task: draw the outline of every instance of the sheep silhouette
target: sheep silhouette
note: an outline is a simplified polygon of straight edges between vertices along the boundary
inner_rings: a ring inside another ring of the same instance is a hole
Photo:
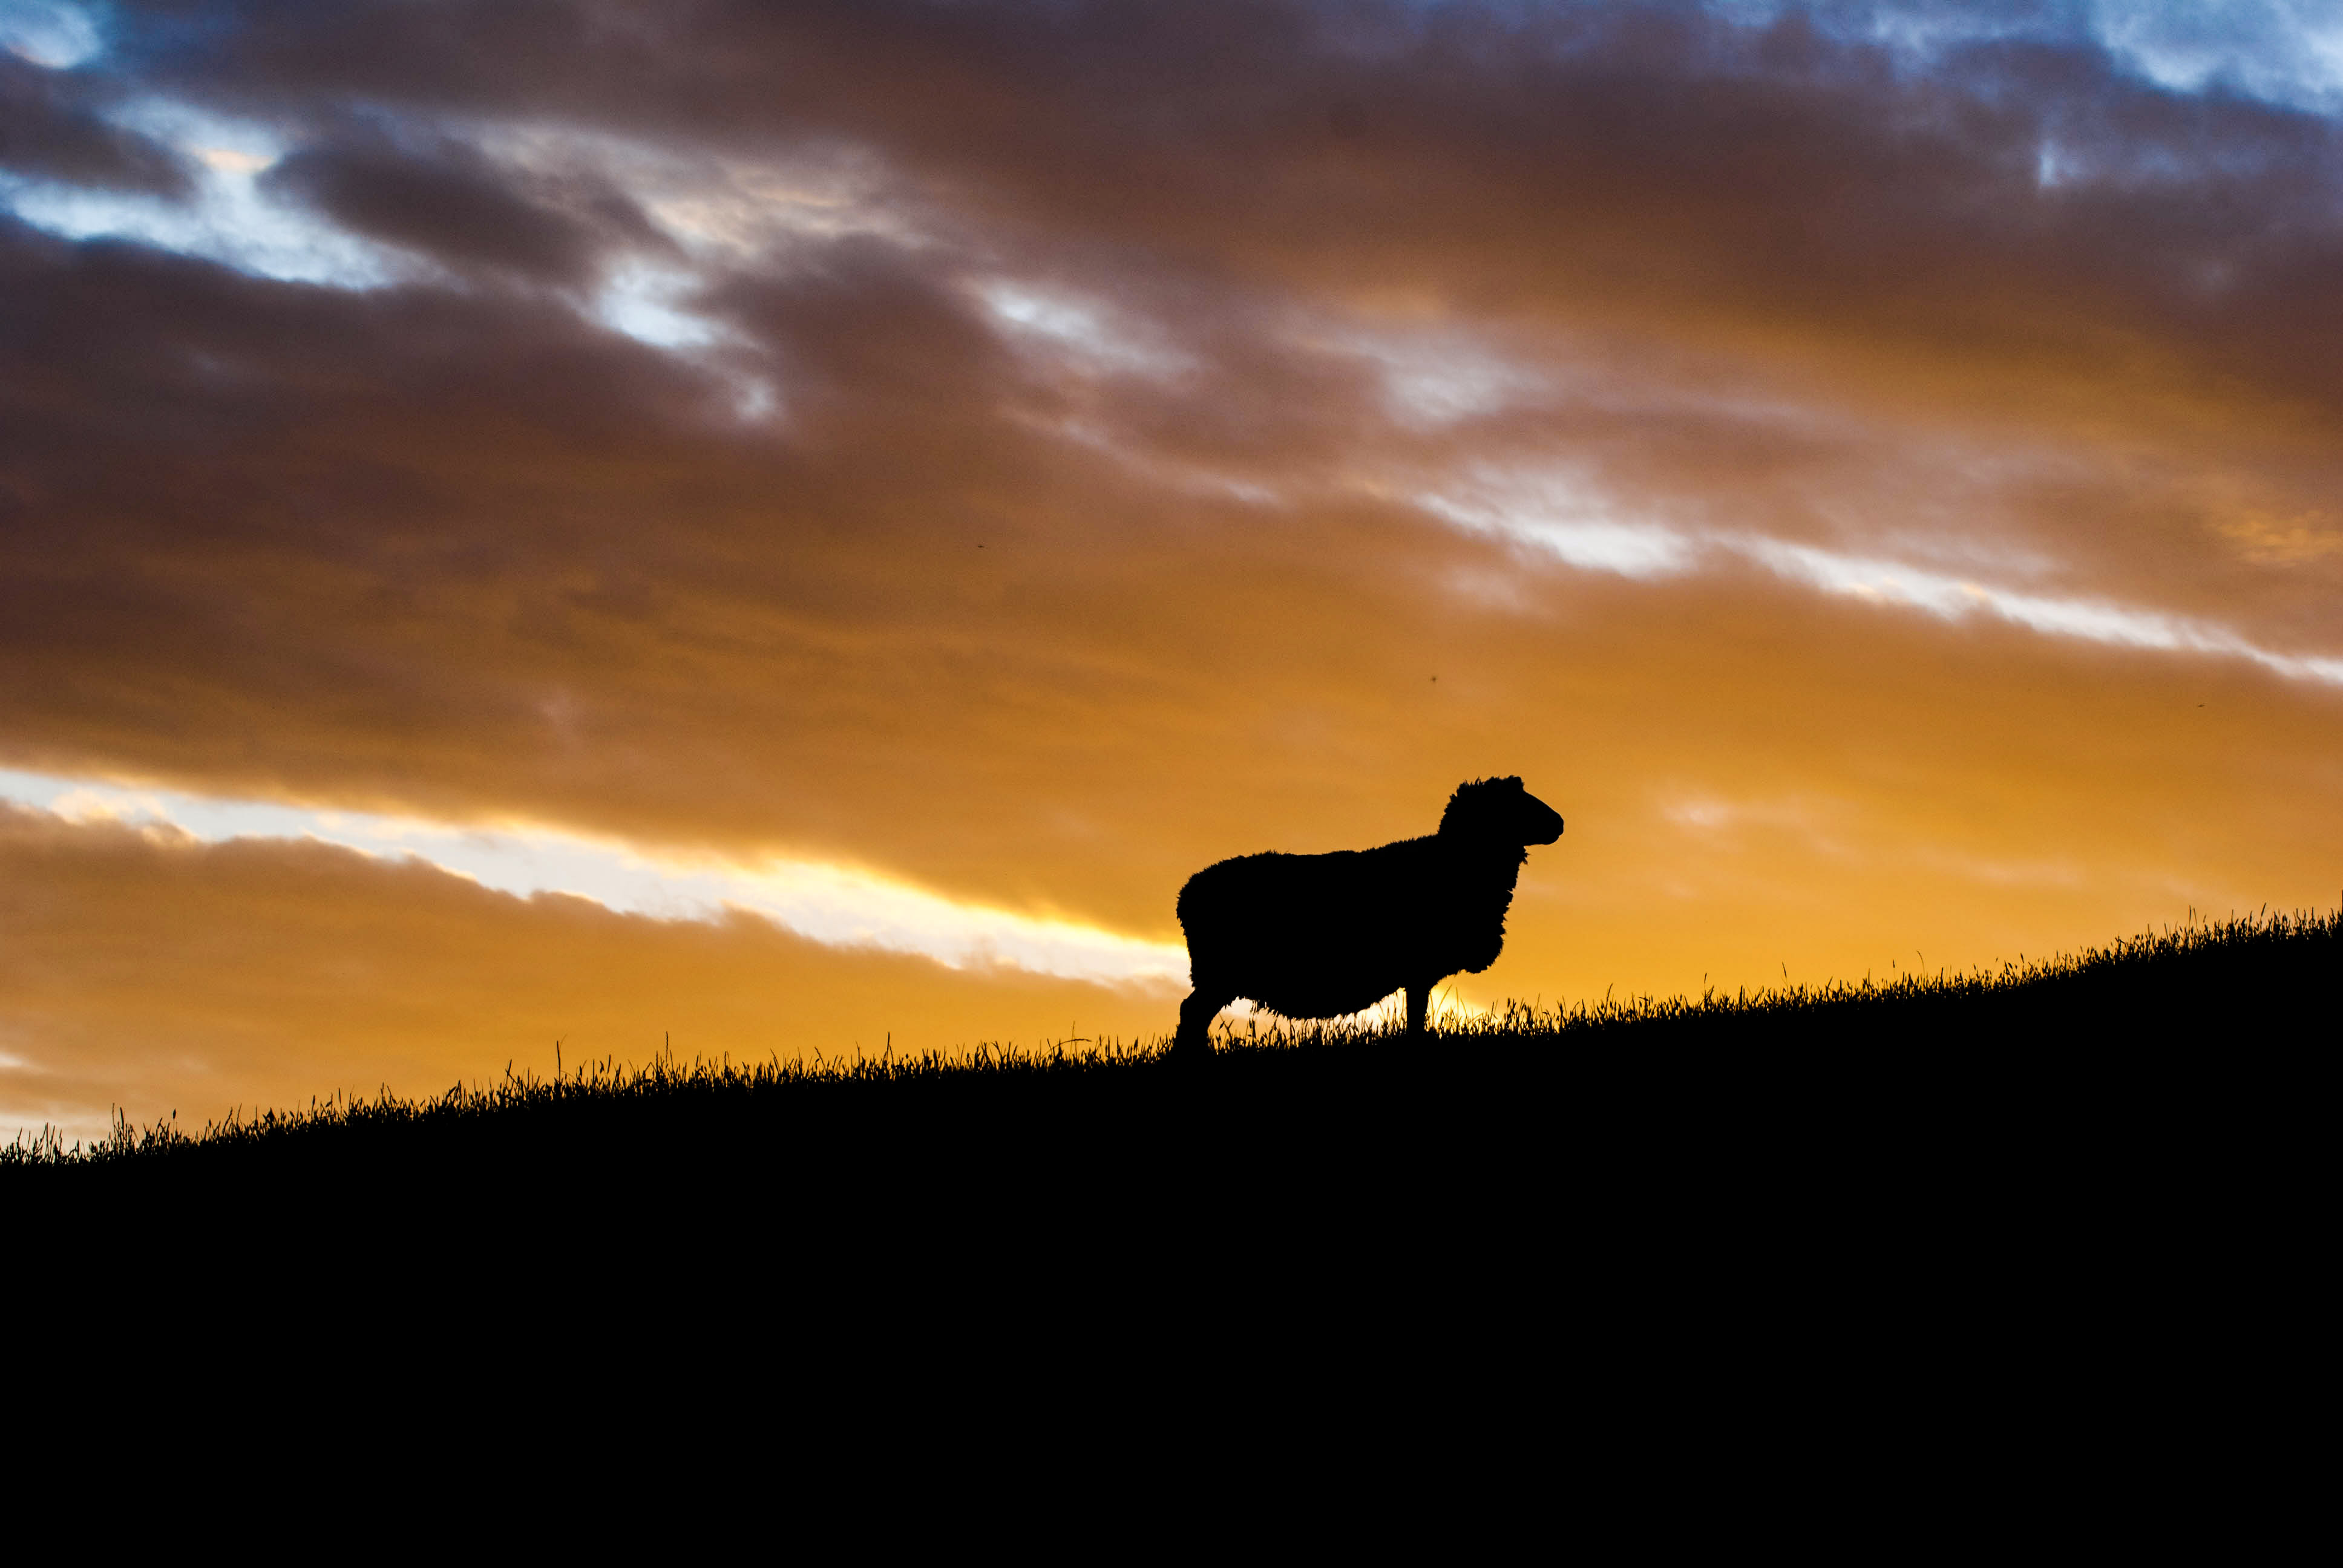
[[[1511,777],[1463,783],[1452,794],[1436,833],[1365,850],[1309,855],[1267,852],[1224,860],[1196,873],[1182,887],[1176,908],[1190,953],[1193,990],[1182,1006],[1173,1052],[1182,1059],[1210,1055],[1209,1024],[1223,1007],[1242,997],[1292,1019],[1330,1018],[1360,1011],[1404,989],[1409,1034],[1422,1035],[1431,990],[1457,972],[1481,972],[1500,956],[1504,921],[1529,846],[1554,843],[1564,829],[1563,819]]]

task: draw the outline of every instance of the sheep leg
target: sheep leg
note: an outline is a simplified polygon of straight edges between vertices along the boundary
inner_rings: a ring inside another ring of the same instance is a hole
[[[1410,1038],[1421,1038],[1424,1035],[1430,992],[1433,988],[1429,985],[1412,985],[1406,988],[1407,1008],[1407,1033]]]
[[[1234,999],[1234,994],[1198,987],[1183,1002],[1173,1050],[1175,1055],[1184,1059],[1210,1056],[1212,1049],[1208,1030],[1214,1017]]]

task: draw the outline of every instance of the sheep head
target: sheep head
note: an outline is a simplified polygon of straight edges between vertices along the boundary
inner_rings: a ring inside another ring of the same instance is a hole
[[[1564,831],[1564,819],[1543,801],[1529,794],[1518,776],[1465,782],[1453,792],[1443,813],[1438,832],[1444,837],[1463,837],[1515,846],[1546,845],[1555,842]]]

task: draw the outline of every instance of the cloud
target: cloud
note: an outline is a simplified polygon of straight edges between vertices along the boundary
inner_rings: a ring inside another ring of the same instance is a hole
[[[163,841],[268,839],[325,843],[378,857],[416,859],[498,890],[525,897],[548,892],[584,898],[618,912],[673,920],[716,920],[736,910],[762,915],[818,943],[916,953],[953,968],[1007,966],[1097,984],[1185,987],[1186,954],[1179,945],[1148,942],[1064,920],[960,902],[854,868],[782,860],[744,862],[704,856],[690,859],[526,824],[460,825],[361,812],[309,810],[274,803],[192,797],[0,770],[0,799],[45,810],[68,822],[134,825]]]
[[[1673,575],[1691,568],[1698,548],[1679,530],[1654,522],[1619,518],[1587,486],[1564,474],[1493,475],[1477,472],[1461,495],[1426,494],[1418,500],[1428,510],[1469,531],[1509,538],[1550,554],[1572,567],[1641,578]]]
[[[2252,645],[2228,628],[2138,608],[2092,600],[2024,593],[1891,561],[1852,558],[1771,541],[1756,541],[1745,546],[1755,558],[1794,580],[1810,582],[1828,592],[1887,605],[1907,605],[1952,621],[1977,613],[1992,614],[2040,632],[2121,647],[2231,657],[2248,660],[2289,678],[2330,685],[2343,685],[2343,657],[2287,655]]]
[[[85,11],[63,0],[15,0],[0,16],[0,47],[35,65],[52,70],[69,68],[82,64],[101,50],[99,32]]]
[[[360,134],[304,146],[271,166],[263,184],[277,192],[303,198],[354,232],[426,254],[458,271],[502,272],[551,283],[582,284],[593,274],[604,251],[622,246],[675,252],[677,247],[623,192],[594,178],[528,179],[497,166],[463,141],[443,140],[413,148],[390,136]]]
[[[96,1132],[114,1103],[142,1123],[178,1110],[182,1127],[222,1115],[233,1106],[293,1105],[338,1090],[367,1096],[382,1084],[411,1095],[501,1075],[508,1062],[549,1076],[557,1037],[570,1065],[604,1057],[646,1061],[669,1041],[679,1055],[756,1059],[901,1051],[1155,1032],[1163,1000],[998,968],[950,969],[915,957],[816,946],[749,915],[682,923],[618,914],[584,900],[551,895],[516,899],[414,860],[388,861],[316,842],[160,839],[116,823],[73,824],[0,804],[0,1113]]]
[[[105,100],[97,83],[0,53],[0,169],[19,176],[184,200],[194,188],[184,161],[168,146],[109,122],[100,111]]]

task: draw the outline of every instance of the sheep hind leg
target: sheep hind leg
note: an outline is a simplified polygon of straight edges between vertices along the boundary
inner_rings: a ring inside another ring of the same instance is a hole
[[[1207,1059],[1212,1054],[1208,1028],[1221,1010],[1235,1000],[1234,994],[1208,990],[1199,987],[1182,1005],[1180,1023],[1172,1051],[1175,1060],[1191,1060]]]

